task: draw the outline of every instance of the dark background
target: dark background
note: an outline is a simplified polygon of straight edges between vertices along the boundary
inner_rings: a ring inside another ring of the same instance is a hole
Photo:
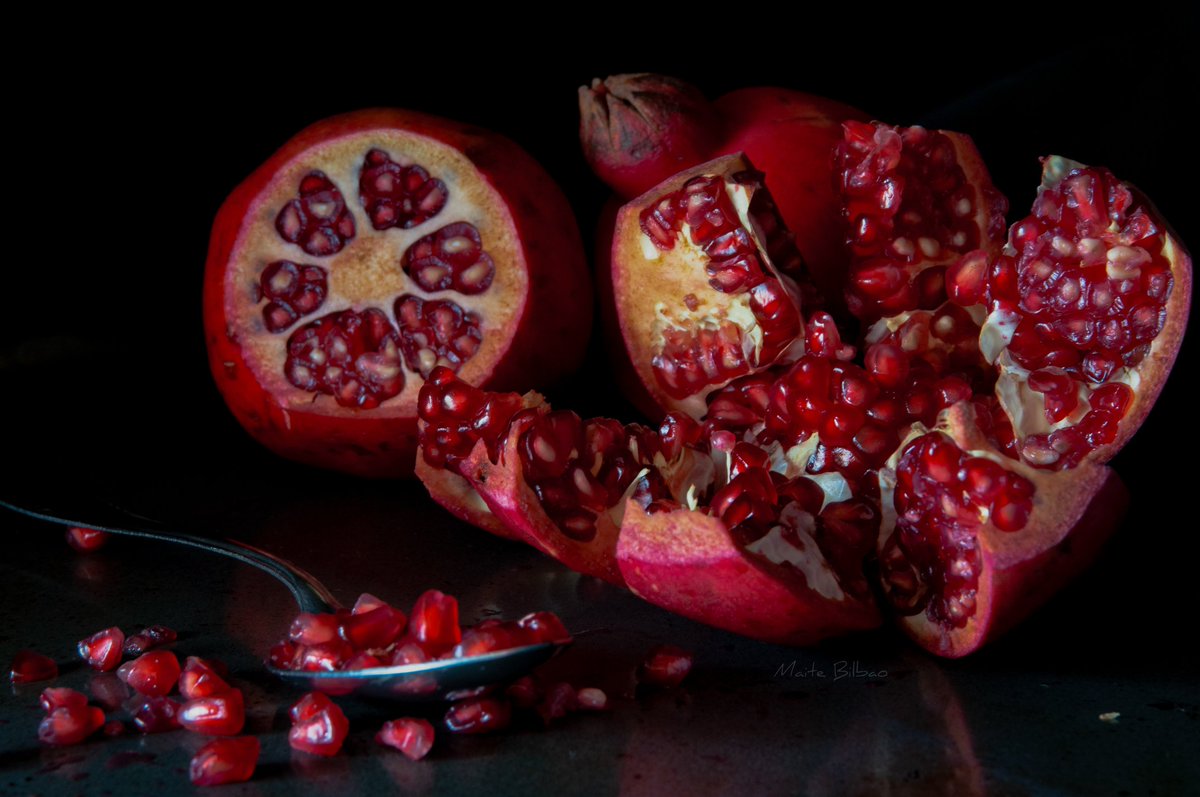
[[[593,77],[628,71],[659,71],[688,78],[711,97],[741,86],[775,84],[836,97],[891,123],[948,127],[972,135],[1015,213],[1026,213],[1038,182],[1038,156],[1056,153],[1110,168],[1151,195],[1186,243],[1200,242],[1195,113],[1194,21],[1153,27],[1121,20],[1118,30],[1052,25],[1042,20],[997,19],[994,34],[942,34],[858,18],[807,30],[789,24],[771,41],[733,31],[654,48],[663,20],[621,20],[638,47],[528,39],[460,40],[428,27],[376,32],[365,21],[342,52],[317,19],[307,36],[271,42],[216,35],[202,45],[133,42],[98,36],[43,55],[53,74],[25,63],[8,88],[9,148],[0,345],[0,399],[10,483],[19,477],[60,491],[135,492],[156,506],[221,511],[226,485],[265,490],[278,479],[312,479],[311,473],[257,449],[226,412],[207,372],[200,321],[200,288],[210,222],[226,194],[296,131],[325,116],[375,104],[413,108],[492,128],[514,139],[541,161],[570,197],[588,245],[604,193],[578,151],[575,89]],[[1046,638],[1064,621],[1112,634],[1117,656],[1183,656],[1178,626],[1193,624],[1196,541],[1194,497],[1195,402],[1186,389],[1196,364],[1194,331],[1154,414],[1114,464],[1133,492],[1131,514],[1096,569],[1047,611]],[[629,414],[607,401],[607,365],[593,355],[579,379],[551,396],[586,413]]]

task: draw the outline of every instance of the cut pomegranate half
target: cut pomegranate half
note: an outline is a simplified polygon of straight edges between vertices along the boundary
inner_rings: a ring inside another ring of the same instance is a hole
[[[967,306],[986,305],[988,315],[979,340],[983,354],[1000,368],[996,394],[1013,426],[1021,459],[1040,468],[1072,468],[1085,459],[1105,462],[1119,450],[1142,423],[1161,390],[1180,347],[1190,308],[1192,269],[1190,257],[1149,200],[1105,169],[1088,167],[1056,156],[1044,160],[1042,184],[1030,215],[1014,224],[1002,253],[972,252],[947,273],[953,300]]]
[[[857,317],[870,321],[907,310],[936,308],[946,300],[944,276],[946,267],[964,253],[978,249],[997,251],[1002,243],[1007,200],[994,188],[983,161],[970,138],[960,133],[847,121],[837,157],[845,217],[849,225],[848,242],[852,255],[846,290],[847,306]]]
[[[471,383],[511,387],[548,383],[577,367],[590,326],[590,290],[578,234],[567,201],[540,167],[512,142],[479,129],[412,112],[376,109],[324,120],[301,132],[235,190],[218,214],[211,241],[205,281],[205,326],[212,372],[233,414],[250,433],[277,453],[312,464],[370,476],[411,475],[415,449],[415,403],[423,378],[436,366],[449,366]]]
[[[630,360],[653,404],[642,408],[654,419],[667,410],[681,410],[697,418],[704,414],[704,396],[734,379],[778,361],[793,359],[803,351],[800,293],[792,277],[803,277],[803,263],[763,183],[763,177],[743,155],[729,155],[680,173],[621,208],[616,219],[611,262],[612,291],[617,320]]]

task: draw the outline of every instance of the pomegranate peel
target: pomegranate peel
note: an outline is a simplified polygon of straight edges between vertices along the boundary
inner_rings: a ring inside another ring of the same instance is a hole
[[[470,382],[502,388],[557,379],[579,364],[590,325],[590,288],[576,225],[563,195],[532,158],[509,140],[479,129],[414,112],[374,108],[324,120],[300,132],[231,194],[215,220],[206,269],[204,315],[211,371],[237,421],[268,448],[293,459],[367,476],[411,475],[416,444],[415,401],[424,375],[440,361],[453,366]]]

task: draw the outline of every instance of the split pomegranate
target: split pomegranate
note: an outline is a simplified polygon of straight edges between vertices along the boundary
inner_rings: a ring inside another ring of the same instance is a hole
[[[349,731],[349,723],[343,711],[325,695],[319,692],[313,692],[305,695],[291,708],[290,713],[293,723],[288,736],[290,746],[294,749],[322,756],[333,756],[339,752]]]
[[[590,291],[577,229],[565,199],[542,169],[512,142],[483,130],[412,112],[376,108],[321,121],[298,134],[233,192],[218,214],[211,239],[205,282],[205,326],[212,374],[235,417],[259,441],[285,457],[367,476],[411,474],[415,448],[415,402],[422,380],[436,365],[450,367],[472,383],[511,387],[550,382],[578,365],[590,325]]]
[[[397,749],[412,761],[423,759],[431,751],[434,740],[434,728],[427,720],[416,718],[403,718],[386,722],[376,736],[377,743]]]
[[[53,679],[58,676],[58,668],[56,662],[49,657],[31,650],[20,650],[15,654],[10,667],[10,680],[15,685]]]
[[[722,155],[741,153],[771,177],[770,188],[786,226],[791,230],[821,292],[829,299],[838,298],[848,257],[838,230],[840,206],[834,187],[834,149],[841,137],[843,120],[867,121],[864,113],[840,102],[788,89],[760,87],[738,89],[707,103],[698,89],[675,78],[645,73],[613,76],[579,89],[580,133],[584,153],[594,172],[625,201],[637,197],[675,174]]]
[[[249,781],[252,777],[261,751],[261,745],[256,737],[248,736],[213,740],[202,747],[191,760],[189,774],[191,782],[198,786],[210,786]]]

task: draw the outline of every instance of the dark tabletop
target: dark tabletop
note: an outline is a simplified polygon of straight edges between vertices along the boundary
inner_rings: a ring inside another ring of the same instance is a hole
[[[801,49],[730,69],[601,52],[545,52],[547,65],[498,67],[491,81],[440,79],[423,84],[338,82],[335,75],[306,71],[305,102],[280,89],[270,57],[208,58],[204,76],[185,69],[186,55],[117,48],[78,72],[70,84],[13,86],[29,157],[15,166],[12,183],[33,192],[8,228],[26,248],[10,258],[0,362],[6,496],[87,496],[200,533],[239,538],[293,560],[349,602],[364,589],[405,607],[431,586],[458,596],[465,622],[550,608],[583,635],[542,674],[602,688],[614,699],[609,713],[571,716],[548,729],[529,721],[493,737],[440,737],[428,760],[413,763],[371,740],[384,720],[438,710],[347,701],[353,731],[342,755],[327,761],[291,752],[285,739],[292,693],[265,674],[260,659],[296,612],[284,588],[246,567],[162,544],[117,540],[93,555],[75,554],[54,526],[0,514],[0,663],[26,646],[53,655],[64,667],[57,684],[85,690],[94,676],[72,662],[74,641],[104,627],[163,623],[181,631],[175,651],[225,660],[248,699],[248,731],[260,735],[265,748],[255,781],[220,793],[419,793],[703,794],[743,792],[829,794],[1194,794],[1200,791],[1200,669],[1194,649],[1197,545],[1186,452],[1197,443],[1187,383],[1196,365],[1194,332],[1153,416],[1114,464],[1134,495],[1130,515],[1095,567],[1014,632],[964,662],[936,661],[890,630],[796,650],[754,642],[674,617],[606,584],[573,573],[531,550],[466,527],[432,504],[419,484],[358,481],[282,462],[257,448],[227,414],[207,374],[200,329],[199,288],[209,222],[224,195],[292,133],[322,116],[367,105],[404,105],[499,129],[529,149],[567,189],[586,237],[604,197],[575,147],[574,88],[592,77],[637,68],[682,74],[713,96],[741,85],[781,84],[843,99],[894,123],[920,122],[970,132],[1017,212],[1028,206],[1038,179],[1037,157],[1052,152],[1109,167],[1144,188],[1193,249],[1197,246],[1196,160],[1181,106],[1195,105],[1196,71],[1182,42],[1132,25],[1120,53],[1096,42],[1001,53],[992,39],[947,66],[947,56],[920,51],[890,64],[886,81],[869,58],[831,60]],[[187,789],[187,761],[205,739],[185,732],[92,741],[62,750],[38,746],[38,686],[5,687],[0,702],[0,794],[151,794]],[[663,693],[634,688],[633,671],[649,647],[662,642],[695,650],[696,668],[681,688]],[[559,405],[634,420],[629,408],[614,402],[598,344],[585,371],[550,394]],[[508,51],[482,49],[473,55],[501,59]]]

